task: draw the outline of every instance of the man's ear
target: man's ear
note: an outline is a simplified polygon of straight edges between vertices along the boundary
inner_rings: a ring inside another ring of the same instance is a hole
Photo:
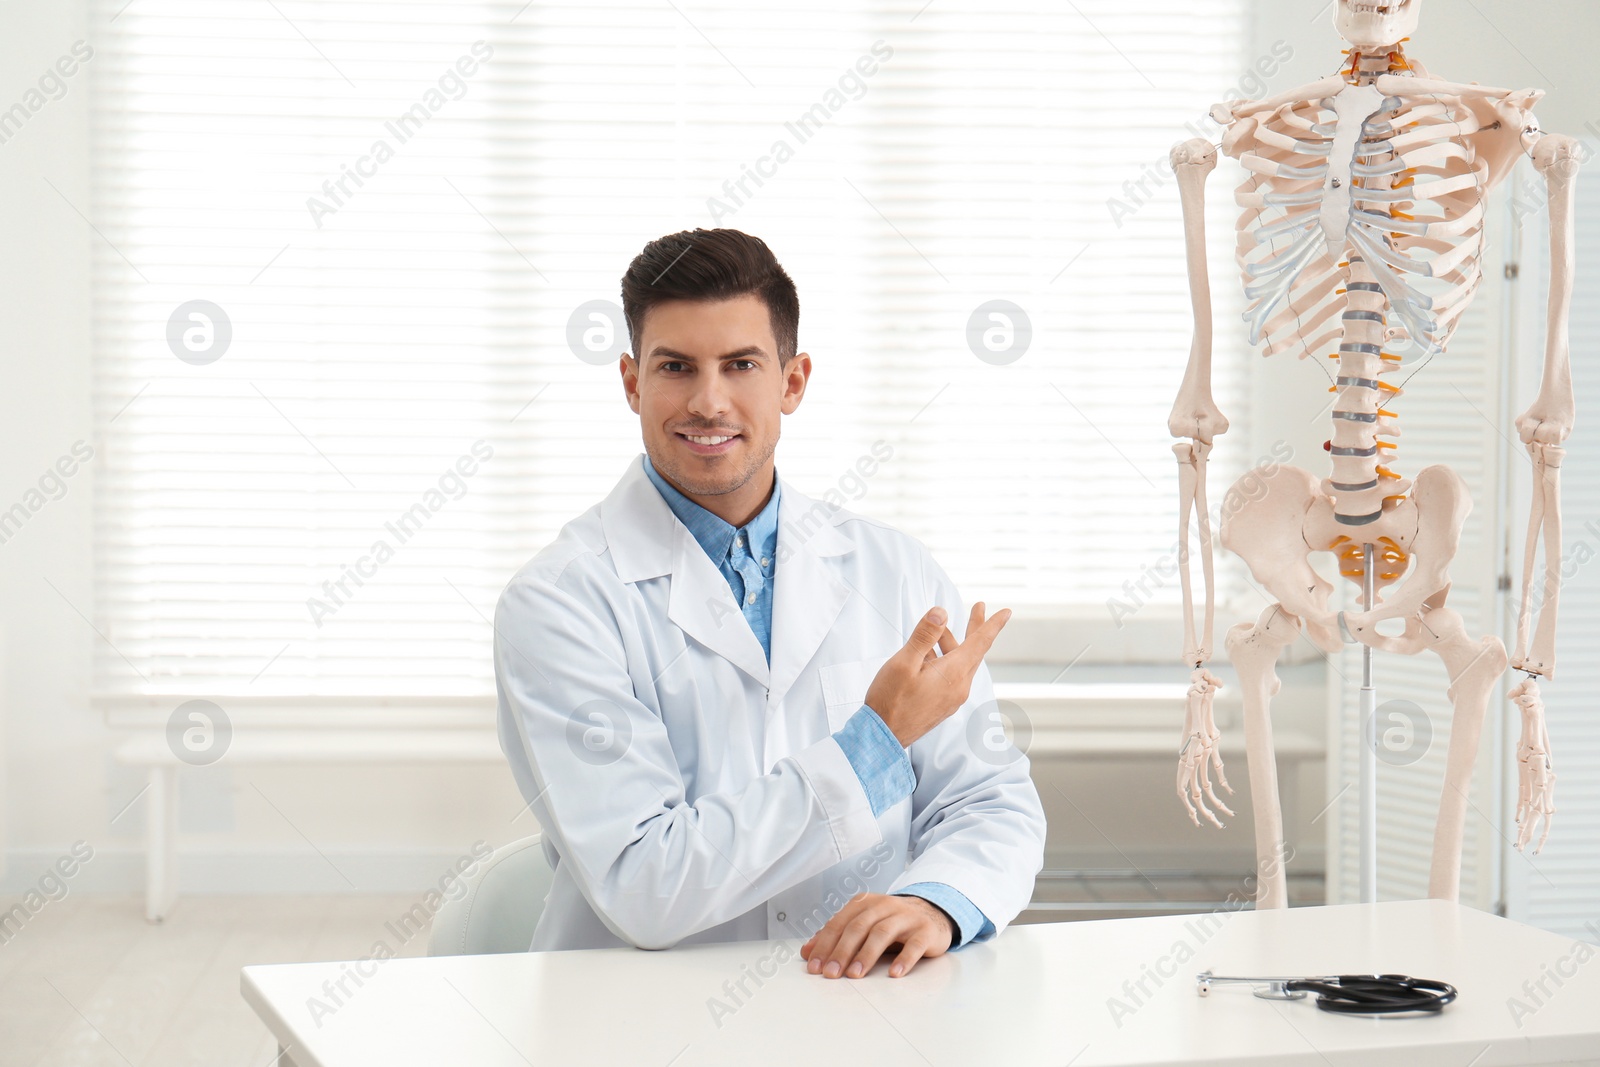
[[[799,352],[792,358],[784,369],[784,390],[780,409],[784,415],[792,414],[798,407],[803,397],[812,368],[808,352]]]
[[[632,411],[636,414],[640,413],[640,404],[638,392],[638,380],[637,361],[628,353],[624,352],[619,358],[619,370],[626,399]]]

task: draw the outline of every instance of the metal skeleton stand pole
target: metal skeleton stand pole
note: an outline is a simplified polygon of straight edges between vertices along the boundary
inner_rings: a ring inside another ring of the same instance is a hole
[[[1377,899],[1376,853],[1377,819],[1376,693],[1373,682],[1372,646],[1362,644],[1362,685],[1360,691],[1360,706],[1361,737],[1358,784],[1359,798],[1359,867],[1360,899],[1361,903],[1375,903]],[[1375,546],[1370,542],[1363,544],[1363,610],[1370,612],[1374,607],[1375,583],[1374,578]]]

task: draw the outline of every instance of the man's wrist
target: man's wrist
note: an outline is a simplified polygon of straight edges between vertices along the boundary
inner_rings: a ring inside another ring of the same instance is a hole
[[[916,787],[915,772],[908,753],[882,719],[864,703],[859,710],[833,735],[857,775],[867,795],[874,817],[913,794]]]
[[[941,915],[949,924],[951,932],[950,945],[955,946],[960,943],[961,937],[959,925],[952,915],[936,903],[915,893],[904,893],[899,895],[922,901]]]

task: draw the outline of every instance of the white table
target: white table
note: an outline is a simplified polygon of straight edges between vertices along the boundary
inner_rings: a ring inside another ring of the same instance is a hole
[[[307,1000],[348,970],[338,962],[245,967],[241,991],[299,1067],[598,1064],[687,1067],[692,1064],[859,1064],[883,1067],[1000,1065],[1315,1064],[1321,1067],[1493,1067],[1506,1064],[1600,1063],[1600,962],[1575,942],[1441,900],[1264,912],[1246,911],[1011,927],[999,939],[920,964],[908,979],[888,979],[882,962],[865,980],[829,979],[807,974],[797,955],[775,967],[774,954],[799,942],[751,942],[648,952],[625,949],[384,961],[327,1016],[313,1023]],[[1217,986],[1207,999],[1196,996],[1194,974],[1208,967],[1220,974],[1310,974],[1391,971],[1452,982],[1461,998],[1437,1017],[1379,1019],[1331,1015],[1306,1002],[1283,1003],[1257,999],[1243,986]],[[1522,984],[1543,979],[1550,995],[1534,1006]],[[1513,996],[1537,1009],[1517,1023],[1507,1005]],[[743,978],[749,996],[731,996],[727,984]],[[713,997],[733,1011],[714,1020]],[[1128,1009],[1113,1017],[1113,996]]]

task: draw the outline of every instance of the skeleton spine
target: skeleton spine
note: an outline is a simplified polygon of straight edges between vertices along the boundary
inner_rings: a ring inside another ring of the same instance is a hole
[[[1332,475],[1322,487],[1333,496],[1335,520],[1349,528],[1352,542],[1365,540],[1358,531],[1403,499],[1411,484],[1384,465],[1385,453],[1391,453],[1397,443],[1380,438],[1399,436],[1394,413],[1387,408],[1402,391],[1381,378],[1399,368],[1400,357],[1383,350],[1392,332],[1388,328],[1389,300],[1373,271],[1359,254],[1351,248],[1346,264],[1345,304],[1340,341],[1331,439]],[[1352,54],[1349,77],[1360,84],[1380,74],[1409,68],[1400,50],[1378,55]],[[1360,145],[1381,144],[1392,129],[1392,122],[1368,121],[1363,128]],[[1360,188],[1353,188],[1351,210],[1382,209],[1384,201],[1364,201]],[[1393,174],[1366,178],[1374,193],[1396,187]],[[1389,201],[1389,213],[1393,218],[1403,202]],[[1360,158],[1371,161],[1374,157],[1362,152]]]
[[[1387,301],[1369,268],[1359,257],[1352,255],[1348,264],[1347,296],[1338,356],[1337,394],[1332,411],[1333,432],[1329,442],[1333,473],[1324,488],[1335,497],[1334,513],[1339,522],[1356,528],[1376,520],[1383,511],[1385,497],[1396,496],[1398,478],[1383,465],[1383,453],[1392,450],[1393,442],[1379,439],[1395,433],[1393,416],[1383,407],[1382,398],[1394,396],[1398,391],[1382,381],[1381,375],[1397,365],[1397,358],[1384,351]]]

